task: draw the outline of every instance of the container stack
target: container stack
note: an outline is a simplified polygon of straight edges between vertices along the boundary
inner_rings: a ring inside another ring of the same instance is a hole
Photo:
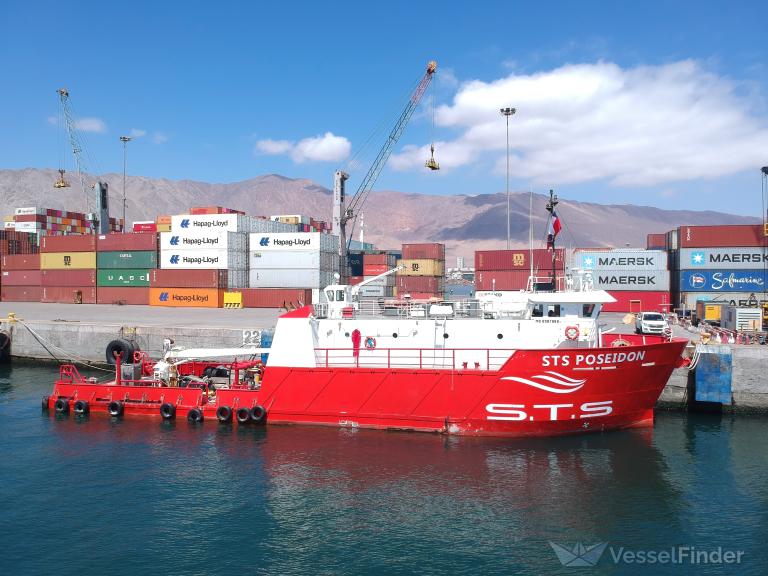
[[[101,304],[116,304],[145,305],[149,304],[149,272],[157,267],[157,247],[158,237],[156,233],[147,232],[145,233],[113,234],[98,236],[96,241],[97,257],[97,302]]]
[[[321,289],[336,282],[334,274],[339,272],[338,249],[339,237],[317,232],[280,232],[274,233],[259,232],[250,234],[250,250],[248,255],[250,288],[288,288]]]
[[[40,261],[40,254],[24,254],[10,255],[4,254],[0,259],[0,299],[4,302],[40,302],[42,295]]]
[[[574,256],[574,266],[585,271],[591,271],[594,289],[607,291],[615,298],[616,302],[604,305],[603,310],[607,312],[629,312],[652,311],[668,312],[671,306],[670,281],[667,252],[661,250],[619,249],[600,250],[576,249]]]
[[[162,216],[158,216],[155,221],[156,227],[156,232],[171,232],[171,220],[172,216],[164,215]]]
[[[44,236],[79,234],[88,234],[92,232],[92,225],[86,218],[85,214],[61,210],[33,207],[24,207],[15,209],[14,218],[14,229],[19,232],[32,232]],[[119,231],[121,227],[121,222],[114,218],[109,218],[109,231]]]
[[[331,227],[327,222],[318,220],[304,215],[273,215],[268,218],[273,221],[296,226],[299,232],[315,232],[330,233]]]
[[[438,243],[427,243],[423,244],[402,244],[402,258],[396,262],[405,268],[397,272],[396,279],[396,291],[399,298],[409,295],[413,299],[420,299],[443,298],[445,289],[445,245]]]
[[[516,250],[491,250],[475,252],[475,286],[477,291],[516,291],[528,289],[532,268],[534,277],[540,282],[550,281],[553,264],[553,251],[545,249],[537,249],[529,250],[520,249]],[[557,284],[563,283],[565,264],[565,249],[555,249],[554,254],[554,264]]]
[[[40,301],[50,303],[86,303],[93,304],[97,303],[96,290],[96,235],[71,235],[69,236],[43,236],[40,240],[40,263],[42,292]]]
[[[391,270],[397,266],[397,262],[401,254],[399,253],[383,251],[370,251],[362,254],[362,260],[363,264],[362,271],[362,277],[350,275],[350,284],[358,284],[363,281],[368,281],[369,283],[359,289],[359,297],[386,298],[394,298],[396,291],[396,276],[394,274],[373,280],[376,276]]]
[[[676,300],[680,307],[695,309],[697,301],[726,301],[735,305],[747,306],[751,302],[763,300],[768,284],[768,238],[764,234],[762,225],[734,225],[730,226],[684,226],[675,231],[679,244],[679,251],[673,254],[675,265],[674,283],[677,295]]]
[[[190,208],[190,215],[201,215],[224,214],[237,214],[244,215],[245,213],[241,211],[219,206],[206,206],[202,207],[194,207]]]

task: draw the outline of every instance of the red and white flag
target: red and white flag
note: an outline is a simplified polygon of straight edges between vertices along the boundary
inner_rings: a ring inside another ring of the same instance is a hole
[[[551,219],[550,219],[547,237],[547,248],[551,250],[554,246],[554,242],[556,237],[562,228],[562,225],[559,218],[553,209]]]

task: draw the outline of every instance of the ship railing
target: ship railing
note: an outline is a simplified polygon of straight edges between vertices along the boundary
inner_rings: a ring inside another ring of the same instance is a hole
[[[342,368],[346,367],[420,369],[471,370],[499,370],[514,353],[514,349],[456,348],[361,348],[357,350],[350,348],[315,348],[316,366],[323,368]]]
[[[441,319],[470,318],[484,318],[484,307],[476,300],[466,300],[460,300],[428,302],[408,302],[389,300],[365,300],[358,302],[357,308],[349,307],[343,309],[343,318],[347,319],[358,318],[389,318],[418,319],[437,318]],[[316,318],[328,318],[328,305],[324,303],[313,304]]]

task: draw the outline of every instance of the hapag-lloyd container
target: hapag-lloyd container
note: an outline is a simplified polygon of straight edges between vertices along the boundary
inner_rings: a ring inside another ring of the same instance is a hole
[[[574,252],[573,267],[588,270],[668,270],[667,252],[659,250],[633,250],[619,249],[621,250],[597,251],[584,251],[578,250]]]
[[[594,289],[612,291],[617,290],[670,292],[670,275],[668,270],[636,270],[627,268],[616,270],[593,270],[592,275]]]
[[[768,239],[761,224],[753,225],[732,225],[710,226],[683,226],[679,227],[678,239],[680,248],[721,247],[751,247],[768,245]]]
[[[43,236],[40,240],[40,249],[41,253],[60,253],[83,252],[96,252],[96,236],[92,235],[70,235],[66,236]]]
[[[97,300],[96,296],[97,292],[96,288],[92,286],[73,287],[69,286],[63,287],[43,286],[40,301],[47,303],[72,303],[95,304]]]
[[[38,286],[12,286],[4,284],[0,287],[0,301],[7,302],[40,302],[42,294],[42,287]]]
[[[533,257],[533,271],[552,270],[552,251],[544,249],[521,250],[487,250],[475,252],[475,271],[512,270],[530,270],[531,264],[531,252]],[[555,249],[555,270],[563,270],[565,266],[565,252],[563,248]]]
[[[93,269],[71,270],[57,270],[47,269],[41,271],[41,280],[40,285],[48,287],[76,287],[87,286],[89,287],[96,286],[96,271]]]
[[[667,291],[609,291],[609,294],[615,298],[616,302],[604,304],[602,310],[605,312],[633,312],[635,313],[643,311],[670,312],[672,302],[670,293]]]
[[[96,252],[135,251],[157,251],[157,233],[146,232],[144,233],[117,233],[98,236],[96,242]]]
[[[99,287],[97,293],[97,304],[149,305],[149,288],[145,287]]]
[[[175,233],[190,232],[188,233],[203,232],[221,231],[232,232],[250,232],[251,218],[240,214],[216,214],[214,215],[177,215],[171,216],[171,231]]]
[[[208,288],[220,288],[225,289],[228,285],[228,270],[208,270],[192,269],[170,270],[156,269],[149,271],[150,287]]]
[[[417,244],[402,244],[402,259],[435,260],[445,260],[445,245],[440,243],[421,243]]]
[[[97,253],[97,267],[107,269],[116,269],[120,268],[129,269],[145,269],[156,268],[158,263],[157,255],[157,251],[110,251]]]
[[[758,247],[727,247],[723,248],[686,248],[679,250],[678,261],[678,268],[694,270],[702,269],[715,270],[719,269],[734,270],[760,269],[768,265],[768,248]]]
[[[289,233],[254,233],[249,235],[249,250],[262,252],[271,251],[311,250],[316,251],[338,253],[339,245],[339,240],[337,236],[315,232],[291,232]]]
[[[160,250],[180,250],[215,249],[220,250],[241,251],[243,252],[247,250],[247,234],[243,233],[220,231],[214,231],[202,229],[193,231],[177,232],[166,232],[160,234]]]
[[[337,254],[328,252],[312,251],[299,251],[295,250],[287,251],[251,251],[249,254],[249,268],[286,269],[319,268],[318,269],[338,271],[338,266],[339,258]]]
[[[752,270],[680,270],[679,285],[679,292],[763,292],[768,285],[768,271],[764,269],[756,269]]]
[[[145,269],[98,269],[96,276],[96,280],[98,288],[105,287],[149,287],[149,270]]]
[[[50,252],[48,253],[41,253],[40,258],[40,265],[41,269],[61,269],[65,270],[72,269],[96,269],[96,252],[71,252],[67,253],[57,252]],[[44,239],[51,237],[42,237]]]
[[[41,270],[3,270],[0,276],[0,285],[15,286],[41,286]]]
[[[409,276],[444,276],[445,269],[444,265],[444,261],[440,260],[422,259],[401,259],[396,263],[405,267],[397,272],[398,275]]]
[[[763,292],[680,292],[676,304],[679,308],[684,306],[689,309],[695,309],[697,301],[716,302],[723,302],[733,306],[746,307],[754,307],[760,305],[768,300],[768,296]]]
[[[220,308],[223,303],[223,290],[216,289],[190,288],[149,288],[149,303],[153,306],[178,307],[195,307]]]
[[[290,270],[280,269],[251,269],[249,272],[249,287],[254,288],[325,288],[327,285],[336,283],[331,272],[323,272],[317,269],[294,269]]]
[[[40,270],[40,254],[19,254],[17,255],[3,255],[0,261],[0,269],[5,270]]]
[[[270,308],[299,307],[312,302],[312,291],[308,289],[289,289],[267,288],[247,288],[249,289],[237,290],[242,293],[242,299],[243,307],[248,308]]]
[[[164,269],[182,269],[187,268],[243,270],[247,268],[246,252],[235,252],[224,250],[215,250],[201,249],[199,250],[161,250],[160,255],[160,267]]]

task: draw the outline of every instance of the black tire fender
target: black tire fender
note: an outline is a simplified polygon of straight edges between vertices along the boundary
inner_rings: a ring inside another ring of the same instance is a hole
[[[106,348],[106,360],[109,365],[116,365],[115,354],[119,353],[122,354],[122,363],[131,363],[133,360],[133,354],[139,348],[134,343],[124,339],[117,339],[110,341]]]
[[[236,417],[239,424],[244,424],[248,423],[251,419],[251,413],[249,409],[245,407],[239,407],[236,413]]]
[[[258,424],[264,422],[266,415],[266,411],[263,407],[259,405],[255,405],[250,411],[250,417],[253,422]]]
[[[78,415],[87,415],[90,409],[88,401],[83,400],[78,400],[74,402],[73,409],[74,413]]]
[[[165,402],[160,407],[160,414],[164,420],[170,420],[175,419],[176,413],[176,408],[173,404]]]
[[[109,403],[107,409],[110,416],[115,417],[121,417],[124,412],[124,403],[118,400],[114,400]]]
[[[232,412],[232,408],[228,406],[218,406],[216,413],[216,417],[219,422],[224,423],[231,422],[233,414]]]
[[[187,419],[189,422],[198,423],[202,422],[204,420],[204,416],[203,411],[199,408],[193,408],[188,411],[187,415]]]
[[[56,412],[62,414],[68,414],[70,406],[69,405],[69,400],[66,398],[60,398],[56,400],[54,407]]]

